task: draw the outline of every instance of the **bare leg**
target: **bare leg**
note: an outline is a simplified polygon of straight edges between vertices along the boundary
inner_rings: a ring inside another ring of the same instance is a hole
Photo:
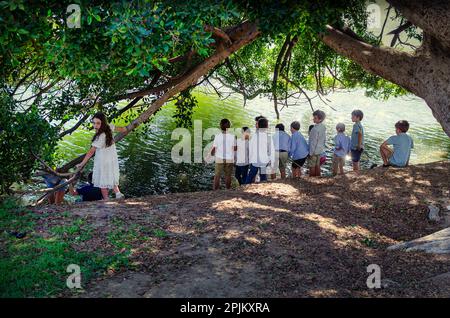
[[[314,167],[310,167],[309,170],[309,175],[310,177],[314,177],[315,175],[315,165]]]
[[[318,167],[319,166],[315,166],[312,168],[313,174],[312,176],[315,177],[320,176],[320,166]]]
[[[225,183],[226,189],[230,189],[231,187],[231,176],[225,176]]]
[[[333,172],[332,170],[333,176],[336,176],[338,171],[338,159],[336,155],[334,155],[333,158],[332,166],[333,168]]]
[[[360,170],[359,167],[359,162],[353,162],[353,171],[359,171]]]
[[[108,201],[109,199],[109,193],[108,188],[101,188],[101,192],[103,197],[103,200]]]
[[[49,204],[54,204],[55,202],[55,193],[50,193],[52,194],[48,195],[48,200]]]
[[[284,168],[280,169],[280,171],[281,179],[285,179],[286,177],[286,172],[285,168]]]
[[[120,190],[118,186],[117,185],[113,187],[113,192],[116,193],[120,193]]]
[[[389,164],[389,160],[393,153],[393,152],[389,147],[385,146],[380,146],[380,153],[383,160],[384,165],[388,165]]]
[[[60,204],[64,201],[65,191],[57,191],[55,194],[55,204],[59,205]]]
[[[339,163],[339,168],[340,174],[344,174],[344,160],[340,160]]]
[[[214,181],[213,190],[218,190],[220,186],[220,175],[215,175],[214,177]]]
[[[272,173],[274,174],[271,174],[271,178],[272,180],[276,179],[276,173]]]

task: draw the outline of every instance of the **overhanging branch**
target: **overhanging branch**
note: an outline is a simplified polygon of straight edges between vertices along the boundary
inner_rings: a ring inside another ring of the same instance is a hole
[[[350,35],[351,33],[342,31],[328,25],[325,33],[319,36],[325,44],[332,48],[338,53],[350,59],[358,64],[371,73],[378,75],[390,81],[399,85],[417,95],[421,96],[422,90],[418,82],[413,80],[420,58],[412,54],[387,47],[376,47]]]
[[[177,81],[177,83],[169,88],[158,98],[142,113],[126,127],[126,131],[118,134],[114,137],[115,142],[119,142],[121,140],[128,134],[141,124],[145,122],[171,98],[180,92],[195,84],[201,77],[207,75],[209,71],[226,59],[229,56],[244,46],[253,41],[261,34],[256,24],[251,22],[246,21],[226,31],[233,43],[228,47],[219,49],[212,55],[191,69]],[[82,161],[85,155],[81,155],[63,166],[59,170],[63,172],[67,171],[74,166]]]

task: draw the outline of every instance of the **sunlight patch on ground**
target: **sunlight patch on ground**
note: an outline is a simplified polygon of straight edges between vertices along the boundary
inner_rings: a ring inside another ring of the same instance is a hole
[[[282,183],[278,183],[277,186],[276,193],[281,196],[288,195],[294,195],[299,194],[299,189],[291,185]],[[260,193],[265,191],[264,186],[267,185],[268,187],[267,191],[270,191],[274,189],[269,188],[275,184],[273,183],[269,183],[265,184],[263,183],[261,184],[256,185],[258,186],[253,186],[247,187],[243,189],[243,192],[260,194]]]
[[[367,177],[361,180],[359,180],[360,183],[365,184],[369,183],[374,181],[375,179],[374,177],[370,177],[366,176]]]
[[[329,193],[327,193],[323,194],[324,197],[332,199],[339,199],[341,198],[337,195]]]
[[[235,229],[229,229],[225,231],[225,233],[217,237],[220,239],[232,239],[239,238],[243,233],[242,231]]]
[[[261,243],[261,241],[255,237],[251,236],[245,236],[244,239],[249,242],[253,244],[255,244],[260,245]]]
[[[148,204],[147,202],[141,201],[128,201],[124,202],[126,205],[139,206],[147,206]]]
[[[171,225],[169,226],[168,227],[168,231],[169,231],[175,234],[191,234],[195,233],[195,230],[186,228],[187,227],[176,225]]]
[[[428,180],[415,180],[414,183],[417,184],[424,186],[431,186],[431,182]]]
[[[312,290],[308,292],[309,295],[313,297],[333,297],[337,295],[338,294],[336,290],[334,289],[323,289],[319,290]]]
[[[300,217],[306,220],[315,222],[321,229],[327,232],[336,236],[335,244],[341,247],[347,247],[351,245],[355,246],[355,236],[368,237],[366,238],[377,236],[377,239],[380,239],[384,241],[393,242],[387,237],[381,236],[366,229],[358,225],[350,226],[343,227],[342,225],[336,225],[337,221],[333,218],[325,217],[315,213],[306,213],[300,216]]]
[[[351,200],[350,203],[353,207],[360,209],[368,210],[373,208],[373,205],[368,203],[363,203],[359,201],[357,201]]]
[[[275,212],[281,212],[288,213],[292,211],[282,208],[275,207],[264,205],[251,201],[245,200],[238,198],[232,198],[234,199],[224,200],[215,203],[211,206],[216,210],[222,212],[230,212],[231,209],[238,210],[252,209],[253,210],[263,210]]]

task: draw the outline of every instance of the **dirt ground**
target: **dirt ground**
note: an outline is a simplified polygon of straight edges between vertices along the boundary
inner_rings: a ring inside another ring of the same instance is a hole
[[[334,178],[303,178],[298,181],[278,181],[251,185],[232,190],[161,195],[100,203],[83,203],[66,206],[36,208],[38,212],[52,212],[53,217],[40,225],[43,233],[50,224],[59,224],[68,218],[57,217],[68,210],[70,219],[82,218],[95,230],[92,238],[74,246],[80,250],[109,250],[111,246],[107,236],[118,224],[132,232],[131,268],[111,272],[88,283],[78,297],[450,297],[450,255],[419,252],[387,251],[387,246],[433,233],[445,226],[427,219],[427,205],[432,203],[442,208],[448,206],[450,166],[448,161],[400,169],[379,167],[359,174],[350,173]],[[368,264],[380,265],[383,289],[369,289],[366,285]],[[154,235],[156,229],[165,235]],[[62,297],[74,297],[65,293]]]

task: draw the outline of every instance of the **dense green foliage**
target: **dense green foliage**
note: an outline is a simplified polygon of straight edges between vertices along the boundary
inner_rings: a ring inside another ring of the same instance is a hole
[[[32,145],[36,153],[49,161],[59,134],[82,118],[80,125],[88,127],[88,115],[102,109],[111,118],[119,113],[128,92],[164,84],[183,75],[214,52],[218,40],[204,27],[211,26],[226,30],[247,20],[257,23],[262,34],[257,40],[239,51],[218,67],[211,70],[209,77],[250,98],[260,94],[275,95],[284,98],[301,88],[315,90],[325,95],[332,88],[364,86],[372,96],[388,96],[405,92],[396,86],[367,73],[350,61],[339,56],[321,42],[317,35],[324,30],[326,24],[343,25],[343,21],[359,35],[371,43],[377,40],[366,31],[365,0],[338,1],[264,1],[200,0],[184,1],[174,0],[154,1],[150,0],[126,1],[15,1],[0,1],[0,83],[2,110],[1,129],[12,136],[2,137],[1,170],[1,192],[9,187],[12,181],[20,181],[28,178],[34,167],[35,161],[27,152],[26,147]],[[190,116],[196,101],[185,91],[178,98],[178,111],[174,120],[180,125],[189,125]],[[283,61],[278,81],[272,81],[278,55],[286,38],[297,38],[297,43]],[[131,120],[146,108],[157,96],[150,94],[139,100],[127,119]],[[74,11],[67,12],[68,4],[80,4],[80,28],[69,28],[67,22],[76,22]],[[33,131],[33,141],[29,137],[29,131]]]
[[[25,112],[16,112],[14,101],[4,93],[0,93],[0,166],[0,193],[6,192],[11,184],[18,180],[25,180],[29,178],[35,163],[35,159],[32,154],[39,152],[46,161],[51,162],[53,153],[57,142],[57,132],[56,128],[51,126],[45,119],[41,117],[36,107],[31,107]]]
[[[185,90],[178,95],[175,104],[176,108],[175,113],[173,116],[178,127],[183,127],[188,128],[192,126],[192,117],[194,108],[198,103],[197,99],[191,94],[191,90]]]
[[[51,235],[45,238],[36,233],[39,219],[50,217],[45,214],[37,214],[22,207],[16,199],[7,198],[0,202],[0,227],[2,231],[0,235],[0,297],[44,297],[55,296],[67,290],[66,281],[69,274],[66,270],[69,264],[77,264],[81,267],[82,288],[92,278],[101,274],[108,270],[116,270],[123,266],[128,266],[129,248],[125,240],[130,238],[125,236],[123,229],[119,228],[111,232],[111,243],[114,247],[115,255],[102,254],[101,251],[91,252],[77,251],[72,247],[74,243],[80,243],[91,238],[94,230],[88,226],[83,218],[63,226],[57,225],[50,228]],[[12,232],[26,233],[25,238],[17,238],[11,235]]]

